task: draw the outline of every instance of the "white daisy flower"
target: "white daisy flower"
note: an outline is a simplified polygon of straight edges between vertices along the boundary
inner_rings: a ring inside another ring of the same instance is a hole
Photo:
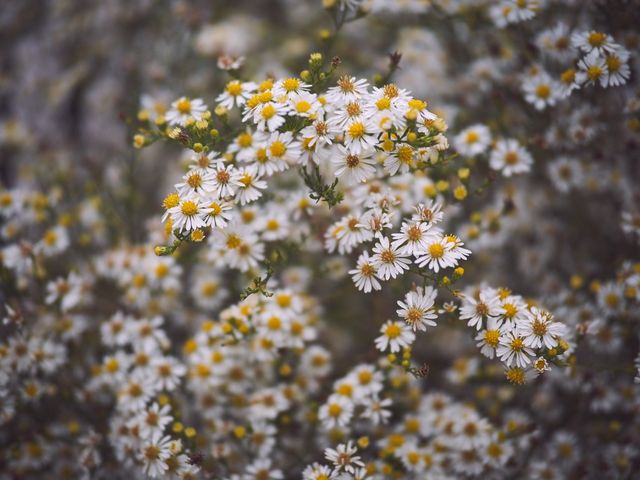
[[[354,283],[357,289],[368,293],[374,290],[380,290],[382,287],[377,277],[377,268],[370,257],[368,252],[364,251],[358,259],[356,268],[351,270],[348,272],[352,277]]]
[[[542,71],[524,80],[522,87],[526,101],[533,105],[538,110],[542,110],[555,104],[559,96],[559,84],[549,76],[546,72]]]
[[[532,348],[539,348],[543,346],[547,348],[554,348],[558,343],[558,338],[565,334],[565,325],[561,323],[553,321],[553,315],[548,311],[535,307],[531,307],[530,312],[526,319],[517,323],[516,327],[516,331],[519,336],[523,337],[525,345]]]
[[[195,196],[188,196],[190,197],[181,198],[178,205],[169,209],[167,212],[171,216],[173,228],[181,232],[184,230],[191,231],[206,225],[205,216],[207,213],[205,206],[202,205],[200,199]]]
[[[347,444],[339,444],[336,449],[327,448],[324,452],[325,457],[328,461],[332,462],[338,471],[344,470],[342,471],[353,474],[357,467],[364,467],[364,464],[361,460],[360,456],[356,456],[357,450],[357,446],[356,448],[350,440]]]
[[[381,335],[375,339],[375,344],[377,349],[383,352],[388,350],[392,353],[398,352],[404,348],[408,347],[415,341],[415,334],[407,324],[403,322],[389,320],[380,328]]]
[[[391,246],[387,237],[382,237],[373,249],[374,254],[372,258],[373,263],[377,269],[377,276],[385,281],[391,278],[395,278],[405,270],[409,270],[410,261],[404,253],[400,249]]]
[[[201,99],[194,99],[192,100],[187,97],[182,97],[172,103],[170,108],[165,117],[169,125],[179,125],[186,126],[187,122],[192,118],[196,121],[201,120],[204,113],[207,109],[207,107]]]
[[[452,249],[453,245],[449,243],[446,237],[443,237],[441,233],[437,233],[428,237],[426,248],[416,254],[415,263],[421,268],[426,267],[437,273],[442,269],[456,266],[458,262]]]
[[[344,428],[348,425],[353,415],[354,406],[352,401],[348,398],[344,396],[335,394],[330,396],[326,403],[320,407],[318,414],[319,419],[327,430],[335,428]]]
[[[506,139],[497,142],[491,153],[489,162],[492,169],[499,171],[506,177],[510,177],[514,174],[524,173],[530,170],[533,160],[528,151],[515,140],[511,139]]]
[[[512,331],[502,335],[499,341],[499,345],[496,351],[498,358],[508,366],[510,366],[515,363],[515,367],[526,368],[531,361],[530,356],[534,356],[534,351],[529,347],[525,345],[524,338]]]
[[[400,308],[396,312],[414,331],[418,330],[425,331],[428,326],[436,326],[435,320],[437,316],[434,306],[437,290],[430,286],[424,288],[419,287],[414,291],[408,292],[405,296],[404,302],[399,300],[397,304]]]
[[[463,304],[460,310],[460,320],[467,320],[467,325],[471,327],[475,326],[477,330],[481,330],[483,326],[483,321],[487,320],[491,317],[498,317],[500,314],[500,300],[495,290],[487,288],[480,291],[477,297],[470,295],[463,295]]]
[[[481,124],[476,124],[465,129],[458,134],[453,140],[453,145],[460,154],[468,156],[473,156],[481,154],[485,152],[491,142],[491,135],[488,127]]]
[[[375,175],[375,162],[372,158],[373,150],[363,151],[359,154],[351,152],[341,145],[338,145],[339,154],[332,158],[332,162],[336,168],[335,175],[348,185],[365,182]]]

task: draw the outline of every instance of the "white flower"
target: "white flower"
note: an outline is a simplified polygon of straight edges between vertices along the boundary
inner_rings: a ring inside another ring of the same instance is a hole
[[[359,154],[351,152],[341,145],[338,145],[339,154],[332,158],[332,162],[336,167],[335,175],[348,185],[365,182],[375,174],[375,161],[371,158],[373,151],[364,151]]]
[[[205,218],[207,211],[201,203],[199,198],[195,196],[190,196],[181,199],[178,205],[169,209],[167,212],[171,216],[173,228],[181,232],[184,230],[191,231],[206,225]]]
[[[554,348],[558,343],[558,337],[562,336],[565,332],[565,326],[561,323],[557,322],[553,322],[553,317],[551,313],[533,306],[527,319],[517,323],[516,328],[516,333],[524,339],[524,343],[527,347],[538,348],[544,345],[547,348]]]
[[[415,256],[423,252],[428,248],[428,244],[431,237],[437,235],[438,229],[430,230],[430,224],[420,220],[413,220],[409,222],[403,222],[400,233],[393,233],[392,237],[394,240],[391,245],[395,248],[401,247],[402,252],[407,255],[411,255]]]
[[[392,354],[398,352],[402,349],[411,345],[415,339],[415,335],[409,326],[404,322],[388,320],[381,328],[380,331],[383,334],[375,339],[375,344],[377,349],[383,352],[389,349]]]
[[[367,81],[363,79],[358,80],[354,77],[342,76],[337,82],[337,86],[329,88],[326,95],[326,99],[328,103],[340,105],[355,101],[364,96],[367,92]]]
[[[388,237],[383,237],[375,246],[373,249],[374,254],[372,258],[373,263],[377,269],[377,276],[385,281],[391,278],[395,278],[405,270],[409,269],[410,262],[407,257],[400,249],[390,246]]]
[[[346,125],[344,135],[345,139],[344,143],[346,148],[352,153],[357,154],[373,149],[377,142],[377,138],[374,134],[374,128],[365,119],[357,118]]]
[[[514,362],[516,367],[525,368],[531,362],[530,357],[535,354],[532,349],[526,346],[523,338],[514,332],[508,332],[501,336],[496,353],[500,360],[510,367]]]
[[[600,54],[599,51],[594,49],[579,61],[578,66],[580,70],[576,75],[576,82],[579,84],[594,85],[599,82],[604,87],[608,86],[609,78],[607,63],[605,57]]]
[[[522,86],[523,91],[525,95],[525,100],[533,105],[538,110],[542,110],[549,106],[553,106],[556,102],[559,96],[559,84],[554,80],[545,72],[539,72],[536,75],[526,78]]]
[[[325,457],[328,461],[332,462],[338,471],[344,470],[345,472],[354,474],[356,467],[365,467],[359,456],[355,455],[357,453],[357,449],[350,440],[347,444],[339,444],[336,449],[327,448],[324,452]]]
[[[607,68],[607,73],[604,80],[602,82],[603,86],[607,86],[610,87],[623,85],[630,79],[631,71],[628,62],[630,55],[629,51],[619,45],[614,51],[605,53],[605,61]]]
[[[470,295],[463,295],[463,305],[460,310],[460,320],[468,320],[468,326],[472,327],[475,326],[477,330],[481,330],[483,326],[483,321],[491,317],[498,317],[500,313],[500,302],[495,290],[491,289],[483,289],[479,293],[477,298]]]
[[[328,430],[339,427],[340,428],[346,427],[349,423],[353,415],[354,406],[351,400],[344,396],[334,394],[330,396],[326,403],[319,409],[319,418],[325,428]]]
[[[454,244],[449,243],[449,241],[439,233],[428,237],[426,248],[418,252],[416,257],[415,262],[421,268],[425,266],[436,273],[441,269],[457,266],[457,257],[453,250]]]
[[[571,41],[574,47],[579,49],[586,53],[595,52],[598,54],[602,55],[606,52],[612,52],[617,46],[610,35],[600,32],[591,30],[591,31],[576,32],[571,37]]]
[[[481,124],[476,124],[465,129],[458,134],[453,140],[453,145],[460,154],[468,156],[474,156],[485,152],[491,141],[491,135],[489,129],[485,126]]]
[[[376,397],[375,398],[368,400],[365,405],[365,409],[361,416],[370,419],[373,425],[385,424],[391,416],[391,412],[386,408],[392,406],[392,400],[388,398],[381,400]]]
[[[414,291],[408,292],[405,296],[405,302],[399,301],[397,303],[400,308],[396,312],[414,331],[418,330],[425,331],[427,326],[436,326],[436,322],[432,321],[438,317],[435,311],[434,305],[437,292],[433,287],[429,286],[425,288],[419,287]]]
[[[509,177],[515,174],[523,173],[529,171],[533,162],[531,155],[515,140],[511,139],[498,141],[491,153],[490,158],[490,167],[501,172],[505,177]]]
[[[236,197],[242,205],[253,202],[262,196],[261,190],[267,189],[267,182],[260,179],[260,176],[257,172],[258,168],[254,165],[251,165],[244,168],[240,169],[238,179],[240,184],[236,193]]]
[[[221,160],[212,173],[211,184],[212,186],[210,192],[214,193],[220,199],[227,197],[233,196],[237,188],[243,184],[240,181],[240,172],[232,165],[225,165]]]
[[[232,204],[229,202],[216,199],[212,201],[203,207],[203,218],[206,225],[218,228],[224,228],[231,219],[231,212]]]
[[[348,272],[352,277],[354,283],[357,289],[368,293],[374,290],[379,290],[382,288],[377,276],[377,269],[373,262],[369,257],[369,253],[365,251],[362,253],[358,259],[356,268],[351,270]]]
[[[490,359],[494,358],[497,347],[498,347],[502,332],[500,327],[502,322],[497,317],[489,317],[487,321],[486,329],[479,332],[475,338],[477,342],[477,346],[481,349],[481,353]]]
[[[228,109],[238,106],[238,107],[242,106],[255,90],[258,86],[252,82],[241,82],[237,80],[232,80],[226,84],[225,91],[216,98],[218,104]]]
[[[207,110],[207,107],[201,99],[194,99],[192,100],[187,97],[182,97],[171,104],[171,108],[166,115],[166,119],[169,125],[179,125],[186,126],[188,121],[192,118],[197,121],[201,120],[204,112]]]
[[[170,444],[172,439],[168,436],[164,436],[159,432],[155,432],[151,438],[142,443],[140,451],[138,455],[143,464],[143,469],[145,474],[153,478],[161,476],[167,471],[168,467],[165,461],[171,456]]]

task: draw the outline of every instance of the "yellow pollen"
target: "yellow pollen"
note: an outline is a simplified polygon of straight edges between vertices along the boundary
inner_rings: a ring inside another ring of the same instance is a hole
[[[356,102],[352,102],[346,105],[346,111],[350,117],[354,117],[358,115],[360,115],[361,111],[360,105]]]
[[[202,178],[200,174],[196,173],[192,173],[187,179],[187,183],[191,188],[195,189],[199,188],[202,184]]]
[[[602,68],[596,65],[594,65],[587,68],[587,76],[590,80],[594,80],[599,78],[603,73]]]
[[[331,403],[328,408],[328,412],[329,416],[333,417],[337,417],[341,414],[342,410],[341,406],[339,404]]]
[[[468,144],[472,144],[477,142],[478,140],[479,142],[479,136],[477,132],[473,131],[469,131],[466,135],[466,141]]]
[[[485,343],[493,348],[496,348],[498,344],[500,336],[500,331],[498,330],[487,330],[484,334],[484,339]]]
[[[236,81],[231,81],[233,82],[229,82],[226,86],[226,90],[231,96],[235,97],[241,94],[242,92],[242,87],[240,82]]]
[[[393,98],[397,97],[399,95],[399,91],[396,85],[394,84],[388,84],[383,87],[384,94],[386,97]]]
[[[592,46],[595,47],[599,47],[603,45],[605,41],[606,37],[604,33],[594,31],[590,33],[587,39],[588,43]]]
[[[510,346],[513,351],[520,351],[524,348],[524,344],[522,338],[518,337],[515,337],[511,342]]]
[[[222,211],[222,209],[221,205],[216,202],[212,202],[209,207],[211,211],[210,214],[210,215],[215,216],[219,215]]]
[[[353,91],[355,87],[353,83],[349,77],[345,76],[344,76],[339,79],[338,84],[339,87],[341,91],[347,93]]]
[[[233,249],[239,247],[241,243],[242,243],[240,238],[235,234],[229,234],[227,238],[226,244],[228,248]]]
[[[264,119],[268,120],[272,118],[276,113],[276,110],[274,106],[270,104],[267,104],[262,110],[262,115]]]
[[[376,107],[380,110],[385,110],[390,108],[391,104],[391,100],[387,97],[383,97],[376,101]]]
[[[190,200],[187,200],[182,203],[181,207],[181,211],[183,215],[190,217],[196,215],[198,211],[198,207],[196,203]]]
[[[546,99],[550,97],[551,91],[551,87],[547,84],[541,84],[536,87],[536,96],[542,99]]]
[[[439,258],[443,257],[444,253],[444,248],[441,244],[437,243],[436,243],[429,245],[429,253],[432,258]]]
[[[393,323],[387,326],[385,330],[385,335],[390,338],[393,339],[399,337],[401,333],[401,328],[397,324]]]
[[[252,144],[252,136],[250,133],[246,132],[241,134],[237,137],[237,141],[238,145],[242,148],[246,148],[251,146]]]
[[[294,78],[289,78],[284,80],[282,85],[286,92],[290,92],[298,90],[300,86],[300,82],[298,79]]]
[[[360,138],[364,136],[366,132],[365,125],[361,122],[353,122],[348,128],[348,133],[350,137],[355,138]]]
[[[302,100],[296,103],[296,111],[299,113],[304,113],[308,112],[311,108],[311,104],[304,100]]]
[[[177,106],[177,110],[182,114],[189,114],[191,111],[191,103],[187,98],[183,98],[178,101]]]
[[[286,153],[287,149],[286,145],[281,141],[277,140],[271,144],[270,149],[272,156],[277,157],[281,157]]]

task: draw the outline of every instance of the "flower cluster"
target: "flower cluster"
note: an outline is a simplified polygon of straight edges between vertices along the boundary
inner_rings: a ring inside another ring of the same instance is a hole
[[[247,480],[359,480],[477,478],[635,478],[640,470],[640,346],[640,219],[637,158],[640,151],[639,12],[628,0],[351,0],[206,2],[22,0],[0,8],[3,44],[0,126],[0,478],[121,478]]]

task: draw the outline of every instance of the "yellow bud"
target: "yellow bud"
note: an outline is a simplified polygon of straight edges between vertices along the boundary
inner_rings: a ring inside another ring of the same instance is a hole
[[[596,293],[600,290],[601,286],[601,284],[598,280],[594,280],[590,283],[589,287],[591,291],[591,292]]]
[[[571,276],[570,281],[570,285],[572,289],[578,289],[582,287],[584,283],[584,281],[583,277],[577,274],[575,274]]]
[[[196,153],[198,153],[202,152],[203,148],[203,145],[200,143],[195,143],[192,148]]]
[[[140,134],[136,134],[135,136],[134,134],[133,144],[135,148],[142,148],[145,144],[145,138],[144,136]]]
[[[364,449],[368,447],[370,443],[370,441],[368,437],[366,436],[361,436],[357,441],[358,446],[362,449]]]
[[[281,376],[287,377],[287,376],[291,375],[292,371],[292,370],[291,366],[285,363],[279,368],[279,372]]]
[[[461,186],[456,187],[453,193],[456,200],[460,201],[467,197],[467,190],[465,186],[463,185],[459,185]]]
[[[209,133],[212,136],[210,137],[217,138],[219,135],[219,131],[216,129],[211,129]]]
[[[441,281],[442,284],[445,285],[449,285],[451,282],[450,278],[448,276],[444,276]]]
[[[415,142],[417,138],[417,134],[414,132],[410,132],[407,136],[408,143],[409,142]]]
[[[196,436],[197,433],[195,428],[191,427],[187,427],[184,432],[186,437],[188,438],[192,438]]]
[[[436,189],[441,192],[444,192],[448,190],[449,188],[449,182],[444,180],[441,180],[436,183]]]
[[[245,437],[246,433],[246,431],[245,427],[241,426],[238,426],[234,428],[233,432],[236,437],[236,438],[240,439]]]
[[[461,277],[464,275],[465,271],[463,267],[458,267],[454,270],[454,274],[459,277]]]
[[[233,330],[233,329],[232,325],[226,322],[222,324],[222,327],[223,333],[228,334],[232,332]]]
[[[470,169],[465,167],[464,168],[460,168],[457,173],[459,178],[462,180],[465,180],[469,178],[470,173]]]
[[[219,105],[215,108],[214,112],[217,116],[221,117],[225,116],[228,112],[228,109],[225,107],[221,105]]]
[[[175,422],[172,427],[172,431],[175,433],[179,433],[183,431],[184,429],[184,427],[182,423],[180,422]]]
[[[138,112],[137,117],[139,121],[143,121],[144,122],[149,120],[149,112],[146,111],[146,110],[142,110]]]

